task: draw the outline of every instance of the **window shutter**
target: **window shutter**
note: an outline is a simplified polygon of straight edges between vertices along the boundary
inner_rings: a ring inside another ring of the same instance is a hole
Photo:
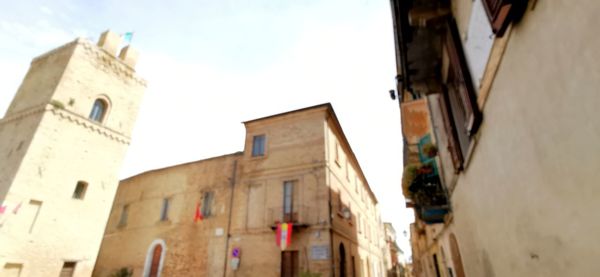
[[[451,68],[454,74],[454,81],[458,88],[458,95],[464,109],[464,117],[465,119],[464,126],[454,126],[458,128],[465,128],[469,137],[475,134],[481,121],[481,115],[477,103],[476,95],[473,87],[471,78],[462,47],[459,32],[453,19],[450,19],[447,25],[446,41]]]
[[[492,27],[492,30],[497,37],[501,37],[506,29],[511,20],[510,15],[513,4],[511,0],[482,0],[485,9]]]
[[[451,115],[447,106],[448,101],[444,100],[447,96],[447,93],[442,93],[442,97],[438,98],[438,103],[442,112],[442,115],[444,126],[447,136],[448,151],[450,152],[455,172],[459,172],[462,168],[463,159],[456,135],[456,131],[454,127],[451,119]]]

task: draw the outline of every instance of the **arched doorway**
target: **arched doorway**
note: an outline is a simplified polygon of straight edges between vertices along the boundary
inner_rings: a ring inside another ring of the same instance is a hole
[[[160,260],[161,260],[162,250],[162,246],[159,244],[154,247],[152,257],[150,270],[149,277],[158,277]]]
[[[346,257],[345,248],[343,244],[344,243],[340,243],[339,248],[339,256],[340,254],[339,261],[340,261],[339,266],[340,277],[346,277]]]
[[[451,254],[454,266],[454,270],[456,274],[457,277],[465,277],[464,269],[462,263],[462,261],[458,245],[456,238],[454,234],[450,234],[450,244]]]
[[[148,249],[145,263],[143,277],[160,277],[163,265],[166,248],[166,243],[162,240],[158,239],[153,241]]]

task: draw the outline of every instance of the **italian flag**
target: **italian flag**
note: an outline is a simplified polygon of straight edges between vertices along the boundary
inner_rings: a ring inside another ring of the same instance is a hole
[[[276,243],[280,248],[283,252],[291,243],[291,239],[292,235],[293,224],[291,223],[281,223],[277,225],[276,238]]]

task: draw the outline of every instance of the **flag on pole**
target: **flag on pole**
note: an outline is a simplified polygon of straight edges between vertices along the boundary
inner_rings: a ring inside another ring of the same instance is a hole
[[[194,220],[195,223],[199,221],[203,220],[203,216],[201,211],[201,207],[200,203],[197,203],[195,215]]]
[[[280,223],[277,225],[276,238],[276,243],[280,248],[283,252],[291,243],[291,239],[292,235],[293,224],[291,223]]]
[[[124,43],[129,44],[131,43],[134,32],[127,32],[121,36],[123,39]]]
[[[5,211],[7,207],[6,205],[2,205],[1,207],[0,205],[0,214],[4,214]]]
[[[22,204],[22,202],[21,202],[13,209],[12,213],[13,211],[13,214],[17,214]]]

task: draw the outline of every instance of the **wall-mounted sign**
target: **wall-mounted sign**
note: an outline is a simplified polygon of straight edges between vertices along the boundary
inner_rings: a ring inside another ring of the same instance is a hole
[[[238,257],[240,257],[240,248],[238,247],[234,247],[232,251],[232,257],[240,258]]]
[[[403,133],[409,145],[410,144],[417,144],[420,138],[432,131],[429,116],[429,107],[426,98],[422,99],[401,103],[402,127]]]
[[[325,260],[329,259],[330,255],[329,252],[329,247],[326,245],[316,245],[311,247],[311,254],[310,256],[312,260]]]

